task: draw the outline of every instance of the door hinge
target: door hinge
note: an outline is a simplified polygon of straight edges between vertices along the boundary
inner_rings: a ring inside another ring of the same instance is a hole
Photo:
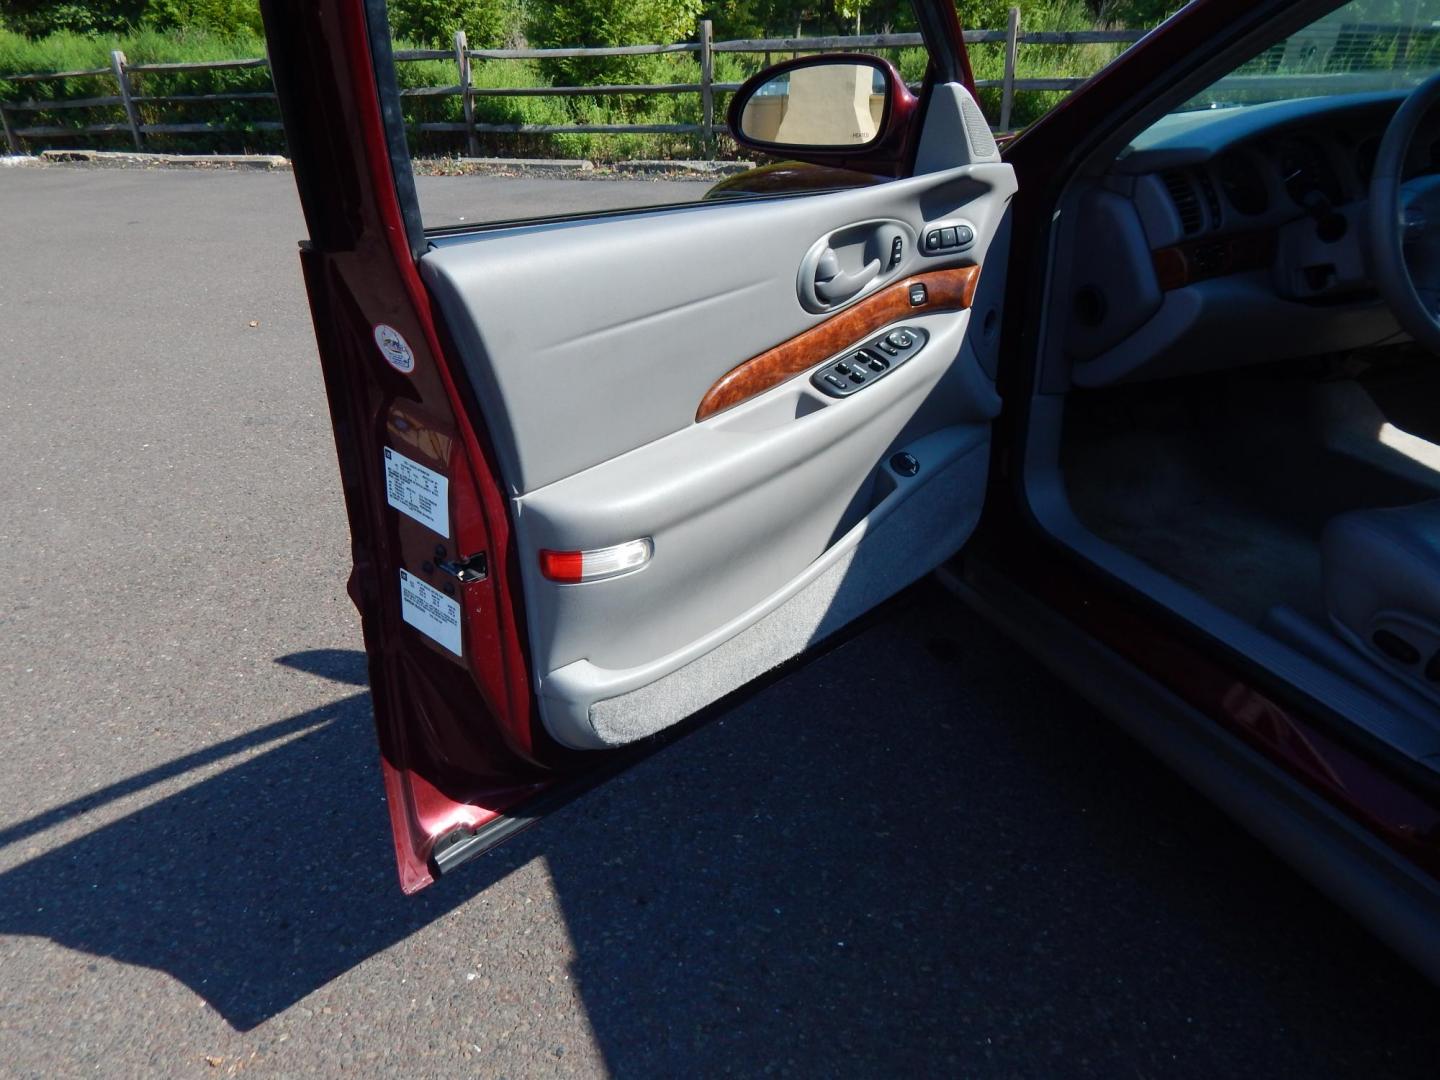
[[[481,552],[466,558],[452,561],[437,560],[435,564],[436,568],[456,578],[463,583],[472,583],[485,580],[488,575],[486,554]]]

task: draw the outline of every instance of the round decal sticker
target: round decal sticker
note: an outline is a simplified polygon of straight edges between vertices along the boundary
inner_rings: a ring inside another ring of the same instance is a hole
[[[390,325],[380,324],[374,327],[374,340],[388,363],[398,371],[408,374],[414,370],[415,362],[412,350],[402,335]]]

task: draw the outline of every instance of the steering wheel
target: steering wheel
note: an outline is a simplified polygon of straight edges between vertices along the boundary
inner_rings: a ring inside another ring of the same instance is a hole
[[[1440,73],[1417,85],[1392,118],[1379,147],[1369,188],[1367,252],[1373,281],[1400,324],[1416,343],[1440,355],[1440,175],[1427,175],[1404,180],[1404,165],[1415,131],[1440,98]]]

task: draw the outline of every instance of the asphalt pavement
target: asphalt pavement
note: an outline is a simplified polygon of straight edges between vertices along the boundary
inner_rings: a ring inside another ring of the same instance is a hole
[[[355,614],[344,594],[348,540],[323,391],[294,247],[303,229],[290,175],[51,168],[0,170],[0,1002],[0,1075],[696,1075],[1181,1076],[1434,1077],[1440,1058],[1440,994],[1019,651],[933,585],[921,586],[867,630],[415,898],[396,887]],[[419,182],[438,219],[511,217],[557,205],[630,205],[691,196],[704,184],[429,177]]]

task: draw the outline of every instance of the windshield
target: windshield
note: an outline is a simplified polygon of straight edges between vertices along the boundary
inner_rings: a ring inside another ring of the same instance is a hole
[[[1292,99],[1383,90],[1412,88],[1440,66],[1440,0],[1353,0],[1279,42],[1224,77],[1181,108],[1185,110],[1246,105]]]

